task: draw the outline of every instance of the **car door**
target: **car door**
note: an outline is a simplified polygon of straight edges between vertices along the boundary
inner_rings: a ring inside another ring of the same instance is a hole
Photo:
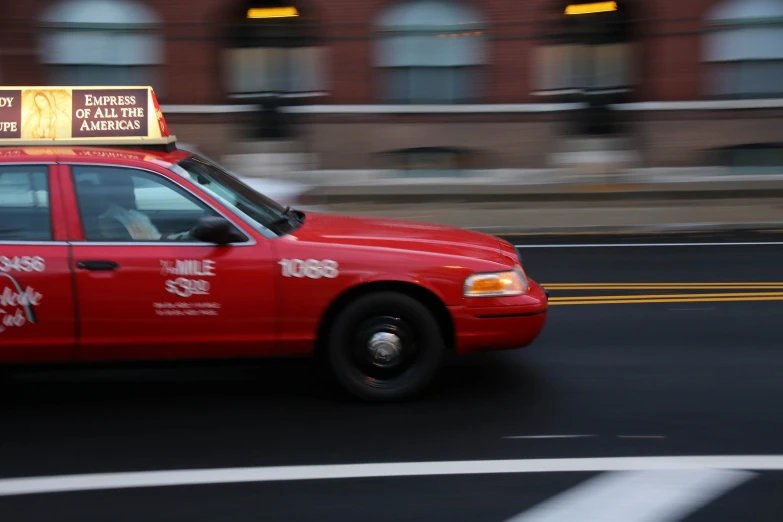
[[[52,189],[50,166],[44,164],[0,165],[0,362],[47,362],[71,360],[74,356],[75,334],[74,298],[69,259],[69,248],[62,233],[56,230],[62,223],[58,215],[53,215],[53,208],[59,209],[59,191]]]
[[[216,246],[177,236],[193,228],[201,217],[224,213],[216,202],[198,196],[181,181],[176,182],[156,171],[130,167],[71,164],[69,178],[73,185],[76,211],[82,224],[83,240],[73,242],[73,265],[78,292],[80,336],[79,358],[83,360],[239,357],[263,355],[272,352],[275,335],[276,316],[273,283],[274,258],[269,242],[255,235],[237,219],[225,214],[246,236],[247,241],[226,246]]]

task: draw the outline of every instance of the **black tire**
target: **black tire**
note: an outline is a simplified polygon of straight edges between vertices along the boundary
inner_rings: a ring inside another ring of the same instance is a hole
[[[430,310],[420,302],[406,295],[393,292],[380,292],[363,296],[350,303],[338,315],[328,337],[327,358],[331,372],[341,386],[359,398],[372,401],[397,401],[409,398],[421,392],[432,380],[440,369],[446,349],[439,326]],[[392,334],[392,338],[386,336],[387,343],[380,342],[389,361],[380,356],[374,357],[369,345],[378,346],[376,334]],[[399,357],[390,356],[388,350],[395,354],[399,348]]]

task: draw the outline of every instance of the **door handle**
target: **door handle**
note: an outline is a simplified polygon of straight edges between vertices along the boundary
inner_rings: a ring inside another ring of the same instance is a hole
[[[80,269],[95,271],[112,271],[118,268],[119,266],[116,262],[103,260],[88,260],[84,261],[79,261],[76,266]]]

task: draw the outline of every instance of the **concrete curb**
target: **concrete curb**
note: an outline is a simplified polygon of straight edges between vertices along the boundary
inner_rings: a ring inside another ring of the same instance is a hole
[[[526,228],[518,226],[504,226],[462,227],[467,229],[494,235],[585,235],[616,234],[640,234],[682,233],[727,232],[750,232],[783,231],[783,222],[766,222],[764,223],[699,223],[677,224],[646,225],[610,226],[541,227]]]

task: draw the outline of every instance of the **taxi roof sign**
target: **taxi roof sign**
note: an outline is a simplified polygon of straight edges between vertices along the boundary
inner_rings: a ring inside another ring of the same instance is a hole
[[[171,135],[152,87],[146,86],[28,86],[24,87],[0,87],[0,146],[72,145],[115,146],[139,146],[162,145],[175,148],[176,137]]]

